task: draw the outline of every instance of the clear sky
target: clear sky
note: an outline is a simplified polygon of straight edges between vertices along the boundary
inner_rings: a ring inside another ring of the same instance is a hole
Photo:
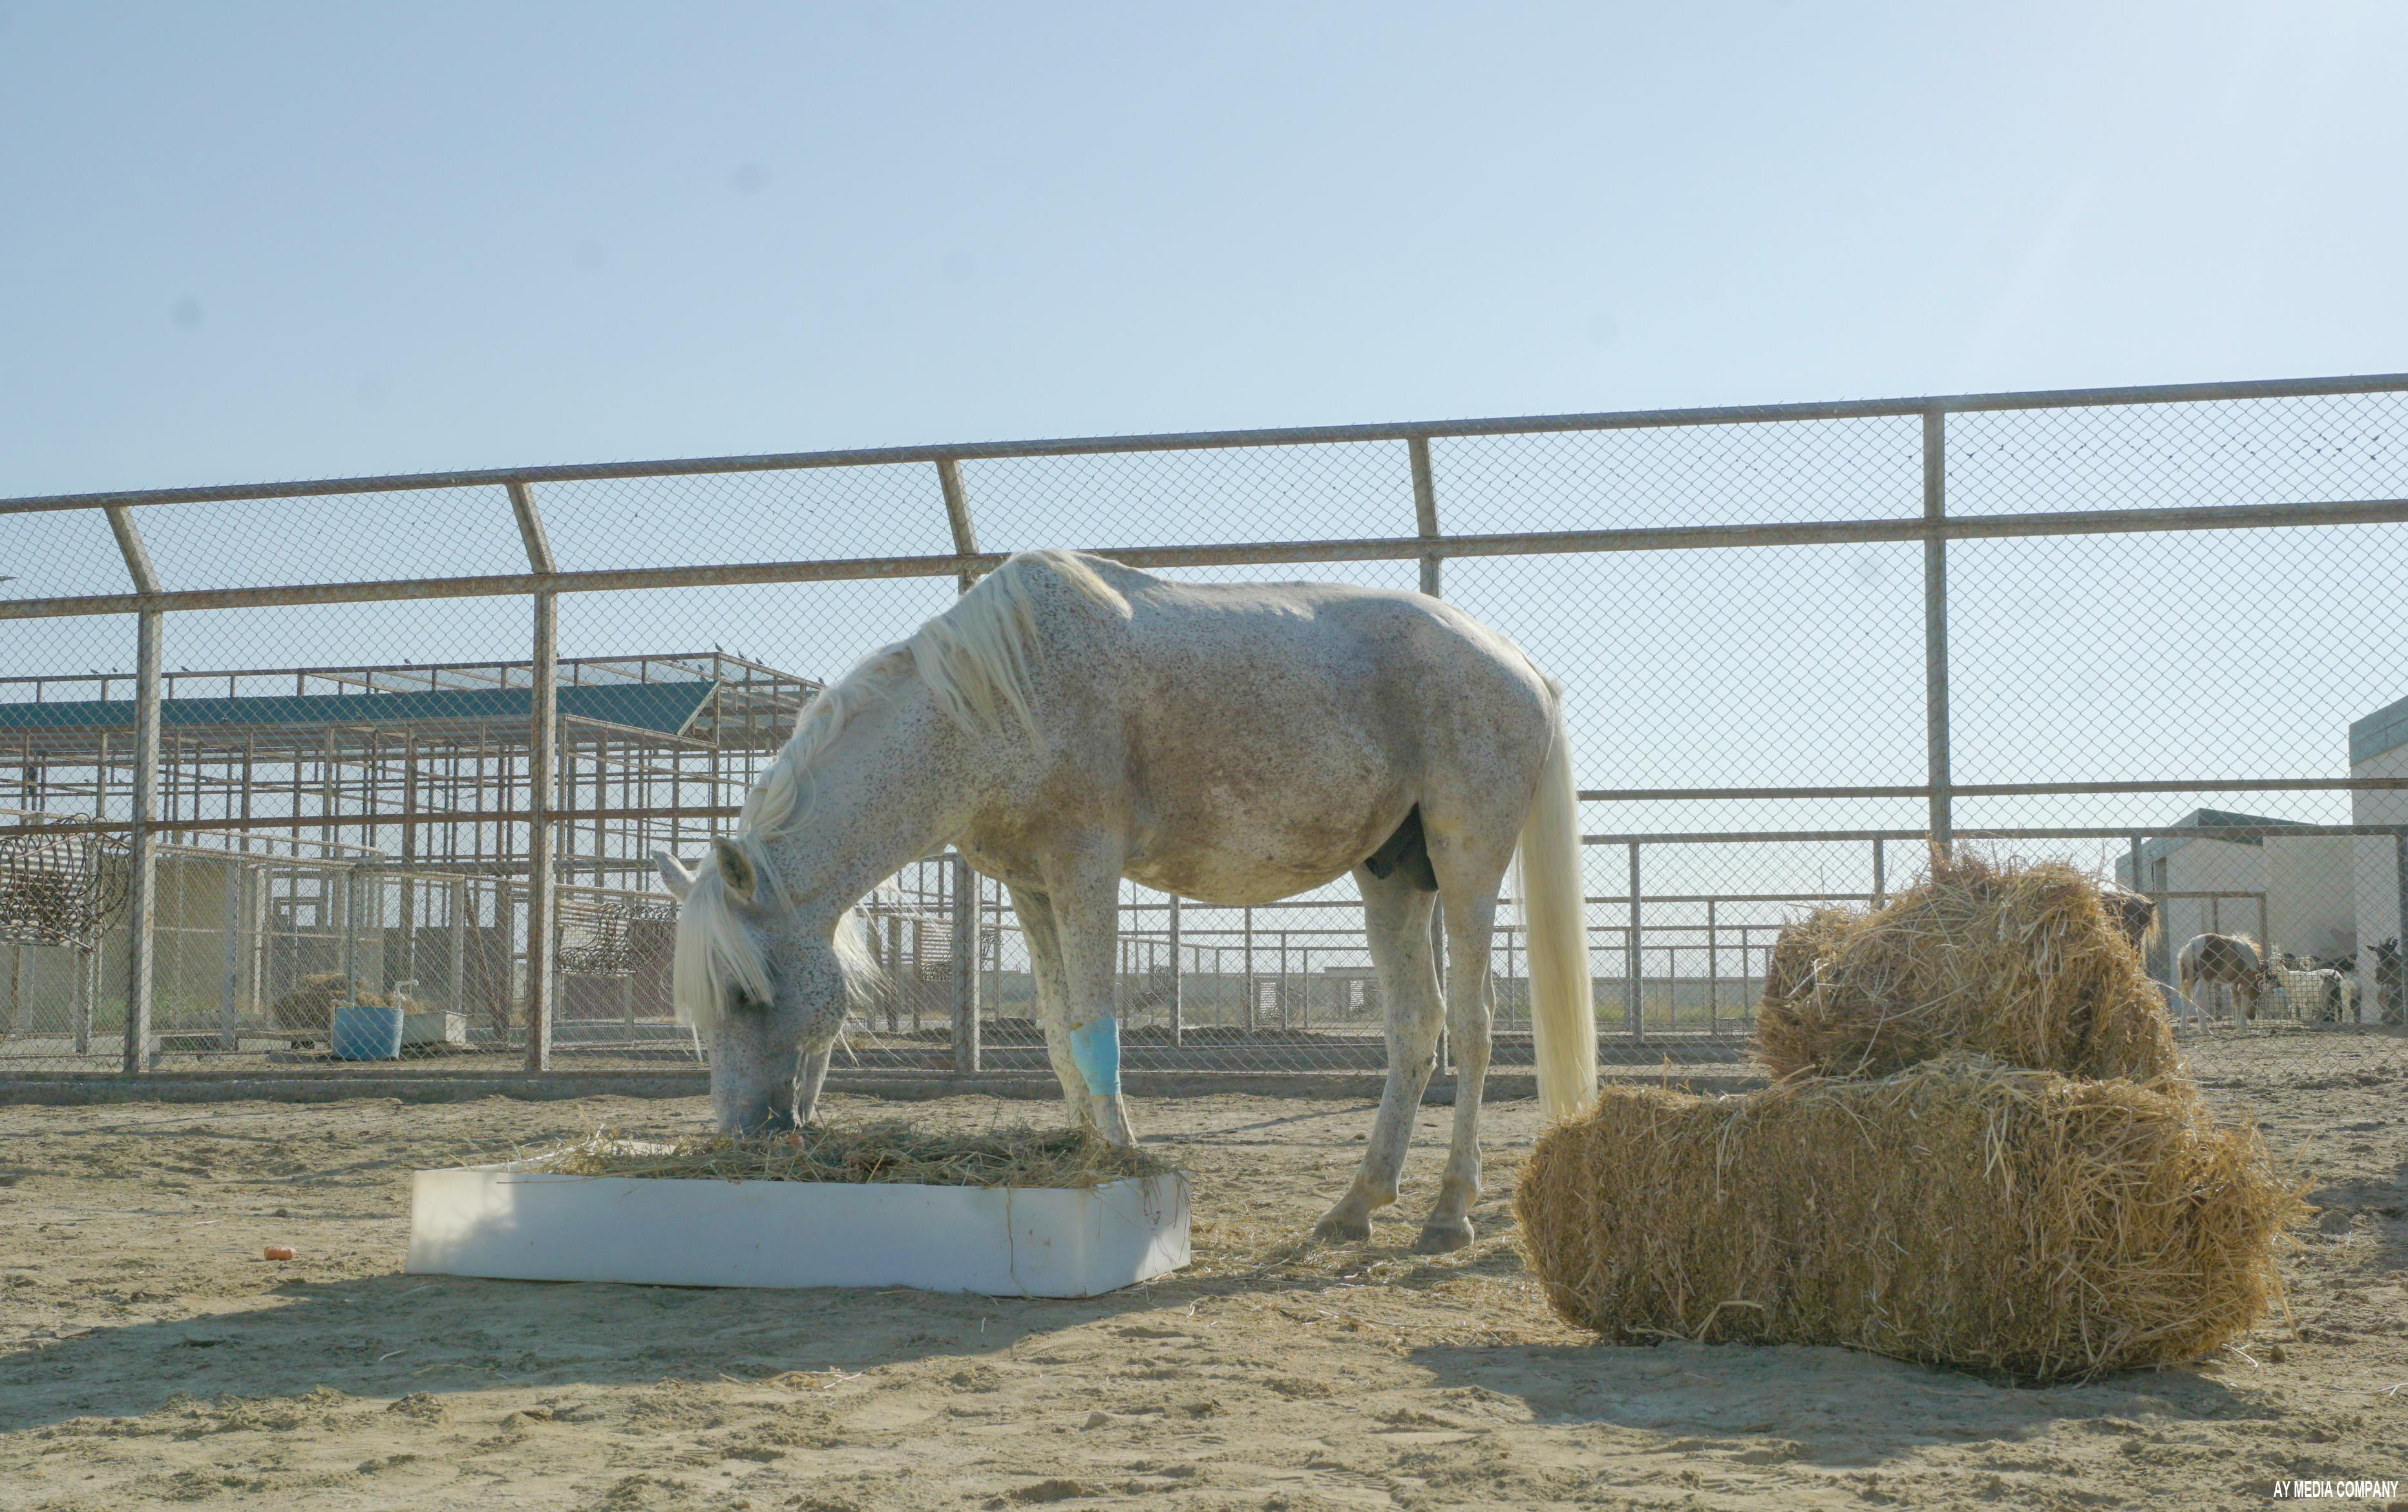
[[[0,494],[939,441],[2408,370],[2407,4],[1038,6],[147,6],[0,1]],[[2398,651],[2408,528],[1974,545],[1954,554],[1959,778],[2339,775],[2347,721],[2408,692]],[[1920,555],[1905,546],[1450,563],[1448,594],[1520,638],[1571,687],[1584,783],[1914,782],[1923,761]],[[1913,423],[1441,448],[1442,518],[1455,530],[1916,511]],[[2408,494],[2407,406],[2258,416],[1963,421],[1952,444],[1952,508]],[[1402,448],[1376,461],[1245,453],[1068,466],[973,464],[983,540],[992,548],[1407,532]],[[945,549],[932,477],[547,490],[552,539],[571,567]],[[513,570],[523,558],[498,496],[143,510],[168,586]],[[561,629],[568,655],[727,648],[825,677],[946,603],[950,578],[903,583],[572,595]],[[176,615],[171,667],[525,657],[524,604],[497,600]],[[107,529],[89,514],[0,521],[0,592],[38,596],[124,587]],[[2337,794],[1968,802],[1966,823],[2169,821],[2200,802],[2332,820]],[[1914,824],[1916,804],[1599,805],[1602,829]],[[0,674],[131,666],[128,621],[24,622],[0,638]],[[1312,572],[1409,588],[1411,566],[1380,563]]]
[[[2401,185],[2408,6],[2236,3],[2172,5],[354,6],[0,4],[0,493],[900,442],[2387,370],[2408,366],[2408,197]]]

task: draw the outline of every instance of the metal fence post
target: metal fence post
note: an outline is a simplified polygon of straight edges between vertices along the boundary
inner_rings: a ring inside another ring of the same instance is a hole
[[[418,735],[409,733],[403,737],[404,755],[400,839],[403,877],[399,899],[399,931],[402,941],[403,959],[397,972],[388,963],[383,969],[389,985],[394,980],[417,977],[417,935],[418,924],[416,867],[418,836]]]
[[[1291,1003],[1291,993],[1288,990],[1288,932],[1282,930],[1279,934],[1279,1028],[1296,1028],[1296,1010]],[[1309,1007],[1312,999],[1304,999]]]
[[[551,1070],[557,981],[557,909],[553,822],[557,755],[557,592],[545,587],[533,595],[528,828],[528,919],[525,1065],[532,1073]],[[557,571],[541,517],[526,484],[512,482],[507,487],[533,572],[548,576]]]
[[[357,931],[359,882],[362,862],[352,859],[329,875],[328,885],[336,888],[338,903],[334,911],[334,925],[339,932],[337,949],[343,991],[351,1003],[358,1002]],[[330,1035],[328,1049],[334,1048]]]
[[[939,460],[936,464],[948,521],[956,555],[976,555],[979,550],[973,519],[969,511],[957,461],[949,458]],[[957,592],[966,592],[975,584],[976,578],[968,571],[957,575]]]
[[[151,1060],[156,965],[157,872],[156,851],[161,747],[161,689],[164,612],[154,605],[162,587],[129,506],[112,505],[106,512],[136,591],[147,600],[137,611],[136,696],[127,911],[129,945],[122,1069],[130,1076],[147,1071]]]
[[[223,864],[222,932],[222,992],[220,1011],[220,1049],[231,1051],[239,1048],[238,1020],[242,961],[242,925],[248,868],[230,857]]]
[[[1644,1043],[1642,980],[1641,844],[1634,839],[1627,844],[1627,927],[1625,956],[1627,1031],[1635,1043]]]
[[[1001,1015],[1003,1001],[1000,975],[1002,929],[999,915],[999,901],[991,901],[986,889],[986,878],[973,872],[970,879],[975,916],[978,921],[977,951],[973,959],[974,967],[981,973],[981,1003],[997,1016]],[[993,951],[986,948],[990,939],[994,942]]]
[[[952,1029],[954,1071],[973,1075],[981,1069],[979,1006],[979,925],[976,878],[958,850],[951,860],[953,953],[953,1006]]]
[[[550,1070],[557,978],[557,879],[555,875],[553,817],[557,759],[557,603],[555,593],[545,592],[534,595],[533,656],[529,768],[529,840],[526,1067],[537,1073]]]
[[[456,877],[451,881],[449,905],[450,934],[448,954],[449,1003],[451,1008],[465,1015],[469,1007],[466,989],[466,954],[469,904],[466,877]]]
[[[1183,1006],[1181,953],[1182,944],[1182,900],[1176,892],[1166,893],[1168,901],[1168,941],[1170,975],[1168,1011],[1170,1043],[1174,1048],[1183,1046]]]
[[[1426,542],[1434,542],[1440,536],[1428,437],[1423,436],[1408,437],[1408,454],[1415,505],[1417,537]],[[1432,960],[1442,997],[1446,990],[1446,949],[1442,903],[1434,906],[1430,926]],[[1434,549],[1424,551],[1419,563],[1419,592],[1432,597],[1442,597],[1442,557]],[[1445,1022],[1441,1022],[1437,1063],[1441,1073],[1453,1073],[1451,1034]]]
[[[137,692],[128,908],[129,954],[122,1068],[129,1075],[148,1070],[151,1060],[156,963],[157,873],[157,832],[151,827],[158,816],[161,706],[162,611],[147,608],[138,613]]]
[[[1927,692],[1927,775],[1930,845],[1936,853],[1946,854],[1953,846],[1953,796],[1951,783],[1949,657],[1948,643],[1947,543],[1935,528],[1925,538],[1925,663]],[[1922,419],[1923,513],[1926,521],[1935,526],[1945,520],[1945,411],[1936,407],[1925,410]]]
[[[1244,1002],[1242,1022],[1245,1031],[1250,1036],[1258,1028],[1258,1005],[1254,949],[1254,938],[1253,907],[1247,905],[1242,910],[1241,919]]]
[[[953,920],[956,969],[954,974],[953,1017],[953,1069],[962,1075],[978,1073],[982,1057],[979,1019],[980,918],[974,877],[957,851],[953,862]],[[956,555],[975,555],[980,549],[957,460],[944,457],[935,464],[952,540]],[[957,575],[957,592],[968,593],[976,582],[975,576],[966,571]]]
[[[1416,512],[1417,534],[1425,542],[1435,542],[1440,533],[1428,438],[1415,435],[1407,441]],[[1420,592],[1432,597],[1441,596],[1441,556],[1434,549],[1425,551],[1420,560]]]
[[[2398,1018],[2386,1018],[2379,1012],[2378,1020],[2393,1022],[2408,1021],[2408,959],[2403,959],[2408,953],[2408,825],[2394,832],[2395,936],[2398,946],[2392,990],[2394,1002],[2385,1006]]]
[[[1706,942],[1709,997],[1708,1002],[1708,1029],[1710,1039],[1719,1034],[1718,1016],[1719,999],[1719,963],[1716,900],[1709,896],[1706,905]]]
[[[73,996],[73,1041],[75,1053],[79,1059],[91,1053],[93,1024],[101,985],[101,953],[96,940],[93,948],[78,949],[76,982]]]

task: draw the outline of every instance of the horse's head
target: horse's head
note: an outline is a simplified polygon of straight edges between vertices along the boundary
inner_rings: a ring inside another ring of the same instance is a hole
[[[2158,932],[2158,907],[2154,899],[2112,882],[2102,882],[2100,887],[2100,902],[2109,918],[2136,950],[2145,951],[2154,941]]]
[[[740,842],[721,838],[700,866],[690,869],[664,851],[653,858],[666,885],[681,904],[671,971],[677,1013],[710,1048],[713,1110],[722,1131],[757,1133],[797,1126],[810,1118],[820,1072],[851,1008],[876,978],[858,919],[849,910],[821,927],[782,904]]]

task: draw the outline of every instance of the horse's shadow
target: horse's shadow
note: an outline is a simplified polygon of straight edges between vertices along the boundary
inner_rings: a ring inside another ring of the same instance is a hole
[[[1175,1273],[1140,1286],[1085,1299],[1003,1298],[894,1289],[751,1290],[491,1280],[389,1274],[347,1280],[289,1282],[247,1309],[98,1328],[0,1355],[0,1433],[23,1432],[83,1416],[140,1417],[184,1399],[301,1396],[321,1386],[370,1399],[489,1390],[651,1385],[666,1379],[749,1382],[832,1370],[852,1374],[927,1360],[1002,1355],[1068,1328],[1250,1293],[1309,1294],[1344,1285],[1375,1260],[1413,1261],[1400,1249],[1349,1250],[1341,1267],[1300,1267],[1314,1247],[1302,1241],[1267,1248],[1225,1269]],[[1407,1265],[1388,1284],[1407,1289],[1440,1283],[1446,1274],[1502,1274],[1517,1268],[1509,1250],[1498,1248],[1466,1262]]]

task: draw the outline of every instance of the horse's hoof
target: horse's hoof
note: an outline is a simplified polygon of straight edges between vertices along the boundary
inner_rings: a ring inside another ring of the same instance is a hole
[[[1424,1228],[1412,1246],[1413,1252],[1421,1254],[1439,1254],[1451,1252],[1468,1247],[1473,1242],[1474,1233],[1468,1220],[1458,1220],[1450,1224],[1441,1224],[1434,1221]]]
[[[1364,1242],[1370,1238],[1371,1225],[1368,1216],[1356,1216],[1333,1213],[1322,1219],[1312,1233],[1315,1242],[1337,1245]]]

